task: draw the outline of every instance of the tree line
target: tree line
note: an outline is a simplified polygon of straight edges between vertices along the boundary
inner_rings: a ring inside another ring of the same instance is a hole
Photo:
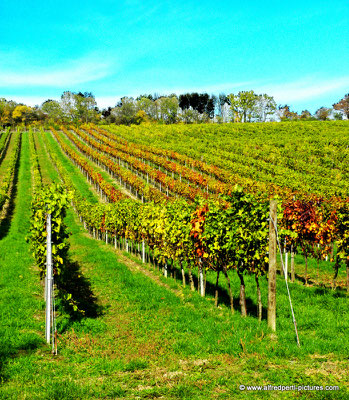
[[[91,92],[76,92],[64,91],[59,101],[48,99],[40,106],[30,107],[24,104],[0,98],[0,127],[23,125],[45,125],[57,123],[72,123],[76,124],[90,122],[98,123],[98,122],[130,125],[151,122],[157,122],[166,124],[181,123],[202,123],[213,122],[217,123],[232,122],[261,122],[274,121],[349,119],[349,93],[331,107],[320,107],[313,116],[308,110],[303,110],[300,114],[291,110],[289,105],[277,105],[273,97],[266,94],[258,94],[251,90],[226,95],[222,93],[217,96],[194,92],[177,95],[173,94],[165,96],[154,94],[143,94],[136,98],[124,96],[114,107],[99,109],[94,96]]]

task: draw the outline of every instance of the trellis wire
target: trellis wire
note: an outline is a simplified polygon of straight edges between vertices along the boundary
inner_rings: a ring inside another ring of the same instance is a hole
[[[55,355],[57,355],[57,335],[56,316],[55,298],[54,285],[54,278],[52,278],[52,306],[53,304],[52,311],[52,353]]]
[[[280,244],[279,239],[277,226],[273,218],[271,218],[271,219],[273,223],[276,234],[276,237],[278,245],[280,256],[282,268],[284,273],[286,286],[288,294],[290,305],[293,321],[294,324],[298,347],[300,347],[300,343],[298,334],[297,325],[293,309],[291,297],[287,280],[287,276],[285,270],[282,253]]]

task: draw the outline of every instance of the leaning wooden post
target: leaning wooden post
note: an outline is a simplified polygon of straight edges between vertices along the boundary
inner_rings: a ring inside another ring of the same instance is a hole
[[[275,331],[276,331],[276,237],[277,215],[277,200],[271,200],[270,204],[269,227],[269,260],[268,283],[268,327]]]
[[[47,263],[46,276],[46,286],[47,284],[46,291],[46,330],[45,328],[46,336],[46,340],[48,344],[50,343],[51,321],[51,311],[52,307],[51,303],[52,297],[52,258],[51,235],[51,214],[47,214],[47,222],[46,226],[47,232],[47,255],[46,259]]]

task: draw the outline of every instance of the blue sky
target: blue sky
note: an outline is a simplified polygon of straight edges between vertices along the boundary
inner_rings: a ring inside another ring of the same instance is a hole
[[[92,91],[100,107],[114,106],[122,95],[136,96],[143,93],[176,94],[194,91],[213,93],[236,93],[243,89],[273,95],[278,104],[289,104],[293,110],[300,111],[306,108],[313,112],[321,106],[330,106],[349,92],[349,4],[348,0],[326,1],[230,1],[154,1],[69,0],[24,1],[0,0],[0,96],[33,105],[40,104],[48,98],[58,99],[64,90],[77,91]]]

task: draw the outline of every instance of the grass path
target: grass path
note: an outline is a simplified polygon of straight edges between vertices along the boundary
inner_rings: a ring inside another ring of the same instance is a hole
[[[7,380],[6,366],[15,359],[22,360],[25,364],[30,357],[30,353],[43,344],[42,332],[43,328],[43,311],[42,288],[40,284],[38,274],[33,267],[33,260],[29,252],[29,245],[25,240],[29,227],[30,206],[31,198],[31,183],[29,157],[28,135],[24,133],[23,137],[19,171],[19,182],[13,218],[9,223],[11,224],[6,236],[0,242],[0,367],[0,381]]]
[[[1,179],[6,173],[8,168],[8,164],[10,160],[12,154],[15,149],[15,144],[18,133],[16,132],[14,132],[11,137],[8,146],[6,153],[0,165],[0,181],[1,183]]]
[[[55,141],[50,132],[44,132],[43,134],[53,150],[58,159],[69,175],[74,185],[78,186],[80,191],[86,199],[92,203],[98,202],[99,198],[98,194],[82,175],[78,167],[74,165],[62,150],[56,140]],[[46,161],[51,166],[51,162],[45,153],[46,158],[45,163]],[[56,172],[55,175],[58,180],[58,175]]]
[[[42,178],[42,182],[44,185],[48,184],[52,182],[52,178],[53,177],[49,176],[47,168],[43,168],[49,161],[44,144],[42,138],[41,132],[38,132],[33,134],[33,135],[36,151],[38,158],[38,162],[40,166],[40,170]]]
[[[6,154],[7,148],[11,139],[11,132],[7,131],[9,132],[0,132],[0,166]]]

